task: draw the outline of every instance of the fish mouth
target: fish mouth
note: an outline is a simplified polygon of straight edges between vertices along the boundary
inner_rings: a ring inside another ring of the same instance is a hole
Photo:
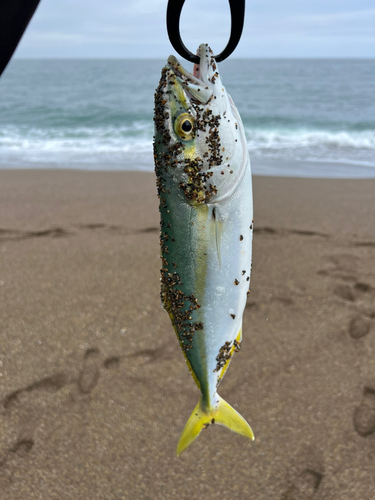
[[[194,65],[194,74],[190,73],[183,67],[175,56],[171,55],[168,59],[168,66],[174,73],[177,79],[190,98],[193,98],[199,101],[200,103],[205,104],[213,97],[215,81],[219,76],[215,60],[210,49],[207,44],[202,44],[198,50],[198,57],[200,57],[200,63]]]

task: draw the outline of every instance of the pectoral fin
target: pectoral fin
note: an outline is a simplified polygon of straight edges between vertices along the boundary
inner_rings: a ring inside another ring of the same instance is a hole
[[[223,228],[223,223],[219,221],[218,217],[216,215],[215,209],[214,207],[212,214],[213,214],[215,229],[215,237],[216,247],[219,265],[219,266],[221,270],[221,243]]]

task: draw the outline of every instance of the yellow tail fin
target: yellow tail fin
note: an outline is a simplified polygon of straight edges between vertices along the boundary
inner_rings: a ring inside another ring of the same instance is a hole
[[[202,429],[207,427],[212,423],[223,425],[235,432],[248,437],[252,440],[254,440],[254,435],[252,429],[243,417],[223,399],[219,396],[219,404],[217,408],[210,410],[204,409],[201,397],[197,405],[191,415],[182,433],[177,446],[177,457],[198,437]]]

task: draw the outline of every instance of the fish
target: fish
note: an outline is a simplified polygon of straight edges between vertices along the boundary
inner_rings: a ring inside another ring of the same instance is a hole
[[[160,213],[161,285],[160,291],[162,306],[169,315],[190,372],[201,394],[199,401],[188,420],[177,445],[178,456],[199,436],[201,430],[213,424],[219,424],[253,440],[254,434],[247,421],[218,394],[217,390],[234,354],[240,350],[242,338],[242,320],[249,290],[252,256],[253,220],[252,182],[250,162],[243,124],[235,104],[223,85],[217,64],[208,44],[201,44],[198,49],[199,64],[195,64],[192,73],[188,72],[174,56],[170,56],[161,73],[161,78],[155,93],[154,122],[154,160]]]

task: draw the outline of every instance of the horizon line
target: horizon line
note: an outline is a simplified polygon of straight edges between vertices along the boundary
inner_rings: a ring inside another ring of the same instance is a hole
[[[338,60],[336,59],[345,60],[375,60],[375,56],[253,56],[249,57],[231,57],[231,60],[257,60],[261,59],[278,60],[304,60],[308,59],[315,60]],[[60,56],[52,57],[48,56],[36,57],[19,57],[15,56],[11,60],[164,60],[166,57],[123,57],[111,56],[107,57],[85,56],[75,57],[77,56]]]

